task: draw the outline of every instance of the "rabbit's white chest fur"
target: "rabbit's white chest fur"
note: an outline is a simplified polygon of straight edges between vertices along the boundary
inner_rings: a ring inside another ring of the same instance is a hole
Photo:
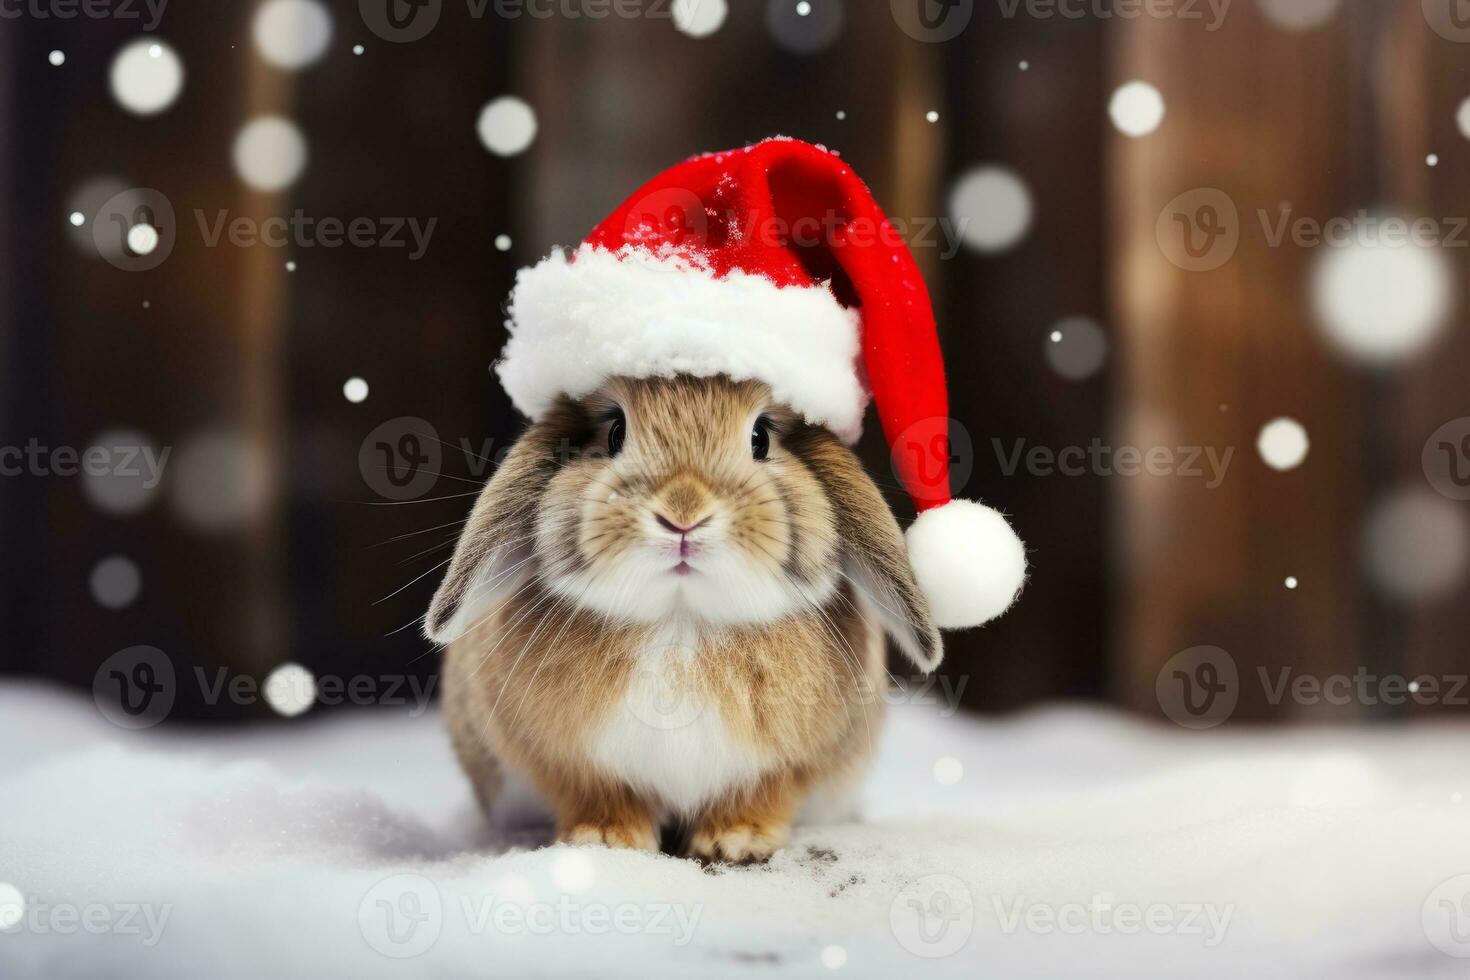
[[[770,766],[756,747],[732,738],[717,701],[699,689],[687,658],[697,655],[687,637],[670,628],[651,639],[643,650],[620,701],[614,704],[604,724],[591,734],[591,753],[598,765],[617,778],[662,801],[674,813],[690,813],[730,790],[753,785]]]

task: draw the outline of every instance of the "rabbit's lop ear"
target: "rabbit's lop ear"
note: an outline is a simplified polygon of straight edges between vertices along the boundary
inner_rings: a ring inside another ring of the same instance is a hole
[[[876,608],[882,625],[904,655],[926,674],[936,668],[943,657],[942,637],[933,619],[927,598],[917,584],[909,559],[905,538],[880,491],[852,453],[824,433],[804,447],[801,456],[824,487],[833,508],[845,576]]]
[[[533,425],[510,450],[478,498],[458,542],[447,575],[434,596],[425,621],[425,633],[432,641],[445,646],[470,631],[487,608],[519,588],[529,575],[534,542],[535,519],[541,494],[556,468],[554,436],[545,425]]]

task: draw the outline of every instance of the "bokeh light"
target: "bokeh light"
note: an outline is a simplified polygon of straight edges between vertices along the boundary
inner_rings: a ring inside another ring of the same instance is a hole
[[[149,255],[156,249],[160,241],[158,230],[145,222],[141,222],[130,227],[126,236],[128,248],[138,255]]]
[[[700,38],[709,36],[719,30],[723,25],[728,14],[727,0],[674,0],[670,11],[676,27],[681,32],[692,37]]]
[[[226,428],[201,432],[188,439],[178,450],[172,468],[170,484],[172,505],[183,520],[198,531],[215,532],[238,528],[260,513],[268,497],[271,471],[259,450],[238,432]]]
[[[844,9],[841,0],[811,0],[803,8],[794,0],[767,0],[766,25],[774,43],[784,50],[795,54],[808,55],[818,53],[832,46],[841,34],[845,23]]]
[[[15,886],[7,882],[0,882],[0,930],[8,930],[14,928],[24,919],[26,904],[24,896]]]
[[[844,947],[837,945],[828,945],[821,950],[820,959],[824,966],[833,970],[842,968],[847,963],[848,955]]]
[[[138,566],[131,560],[119,554],[102,559],[94,566],[89,578],[89,585],[92,596],[97,603],[107,609],[120,610],[132,604],[140,594],[142,581]]]
[[[585,892],[595,884],[597,876],[595,867],[586,853],[578,849],[567,849],[554,860],[551,869],[551,876],[556,886],[564,892],[574,894]]]
[[[124,109],[139,115],[154,115],[166,109],[178,98],[183,86],[184,72],[182,61],[171,47],[161,42],[147,39],[132,42],[122,48],[114,58],[110,72],[110,85],[113,96]]]
[[[313,674],[303,666],[293,663],[285,663],[275,668],[267,677],[263,686],[263,695],[270,707],[278,714],[284,717],[296,717],[306,712],[315,704],[318,691],[317,681]]]
[[[91,440],[87,452],[105,454],[107,465],[101,468],[82,467],[82,485],[84,494],[92,505],[105,514],[116,516],[128,515],[140,511],[152,501],[167,469],[168,459],[148,437],[136,431],[127,429],[113,429],[102,433]]]
[[[1470,554],[1470,526],[1461,505],[1421,488],[1415,487],[1398,491],[1378,504],[1371,512],[1364,530],[1364,559],[1369,577],[1380,590],[1393,597],[1409,601],[1420,601],[1438,598],[1452,591],[1463,579]]]
[[[286,69],[300,69],[318,61],[327,51],[333,35],[333,20],[327,9],[318,0],[268,0],[258,8],[253,25],[253,36],[258,51],[267,62]]]
[[[538,129],[536,114],[526,102],[514,96],[502,96],[486,104],[482,109],[477,122],[477,131],[482,144],[491,152],[498,156],[507,157],[518,155],[528,148],[534,140]]]
[[[1257,449],[1263,461],[1270,467],[1278,471],[1288,471],[1300,466],[1309,452],[1310,442],[1306,429],[1294,419],[1282,417],[1268,422],[1260,431],[1257,441]]]
[[[950,215],[963,242],[977,251],[989,253],[1004,251],[1019,242],[1029,230],[1032,220],[1031,196],[1024,182],[1010,170],[997,166],[984,166],[970,171],[957,182],[950,196]]]
[[[101,258],[91,224],[103,207],[119,195],[129,190],[128,184],[119,177],[108,175],[89,178],[68,195],[67,206],[69,217],[68,240],[78,252],[91,258]],[[103,236],[103,244],[116,251],[113,257],[122,254],[122,239],[116,236]],[[81,221],[75,220],[75,215],[81,215]]]
[[[935,780],[942,785],[956,785],[963,777],[964,772],[963,765],[957,758],[950,756],[945,756],[936,760],[933,766],[933,775]]]
[[[264,116],[251,121],[241,129],[235,140],[233,155],[235,169],[239,177],[252,188],[264,192],[279,191],[293,184],[305,170],[309,155],[305,138],[294,122],[278,116]]]
[[[365,380],[359,377],[351,377],[343,385],[343,395],[350,403],[360,403],[366,400],[369,394],[369,385]]]
[[[1077,381],[1086,379],[1097,373],[1105,363],[1109,348],[1107,336],[1099,325],[1086,317],[1068,317],[1056,323],[1049,335],[1045,347],[1045,355],[1048,363],[1055,372],[1066,379]]]
[[[1166,111],[1163,97],[1157,88],[1143,81],[1131,81],[1116,89],[1109,102],[1109,115],[1115,127],[1125,135],[1136,138],[1154,132],[1162,122]]]
[[[1442,332],[1451,311],[1454,291],[1451,270],[1438,248],[1426,244],[1355,241],[1341,246],[1323,248],[1311,279],[1311,299],[1318,324],[1335,347],[1354,360],[1377,365],[1396,363],[1423,350]]]

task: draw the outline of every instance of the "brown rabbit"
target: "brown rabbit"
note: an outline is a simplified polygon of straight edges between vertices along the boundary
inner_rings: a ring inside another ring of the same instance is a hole
[[[687,849],[703,859],[764,860],[785,841],[799,803],[819,786],[837,787],[860,773],[871,752],[886,683],[882,625],[924,671],[938,663],[942,641],[909,568],[901,531],[875,485],[837,438],[772,402],[766,384],[715,379],[615,380],[592,397],[562,402],[519,441],[480,496],[428,618],[430,633],[448,645],[444,682],[446,718],[459,756],[487,808],[496,797],[501,763],[527,773],[557,811],[559,839],[656,849],[660,824],[675,817],[692,827]]]
[[[495,803],[504,765],[530,777],[557,812],[559,839],[653,849],[672,818],[691,828],[687,850],[706,860],[764,860],[785,841],[800,804],[853,783],[872,751],[884,683],[884,632],[921,671],[933,670],[942,655],[938,628],[974,627],[1004,612],[1022,588],[1025,549],[1002,515],[974,501],[951,500],[946,384],[931,306],[915,261],[861,181],[835,153],[780,137],[738,150],[693,158],[654,179],[610,216],[572,253],[557,251],[518,275],[506,323],[511,337],[495,370],[516,406],[534,422],[480,495],[427,619],[429,636],[448,647],[444,681],[445,711],[457,751],[485,808]],[[851,451],[871,400],[884,426],[897,473],[920,514],[905,535]]]

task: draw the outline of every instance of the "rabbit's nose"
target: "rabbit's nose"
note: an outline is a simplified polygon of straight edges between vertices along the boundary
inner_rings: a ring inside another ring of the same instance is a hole
[[[707,516],[692,525],[680,525],[669,519],[661,513],[654,512],[655,519],[662,527],[681,536],[686,535],[706,524],[712,519],[713,515]]]
[[[688,533],[709,519],[712,514],[714,499],[709,487],[693,476],[679,476],[670,481],[661,488],[653,510],[663,526],[680,534]]]

